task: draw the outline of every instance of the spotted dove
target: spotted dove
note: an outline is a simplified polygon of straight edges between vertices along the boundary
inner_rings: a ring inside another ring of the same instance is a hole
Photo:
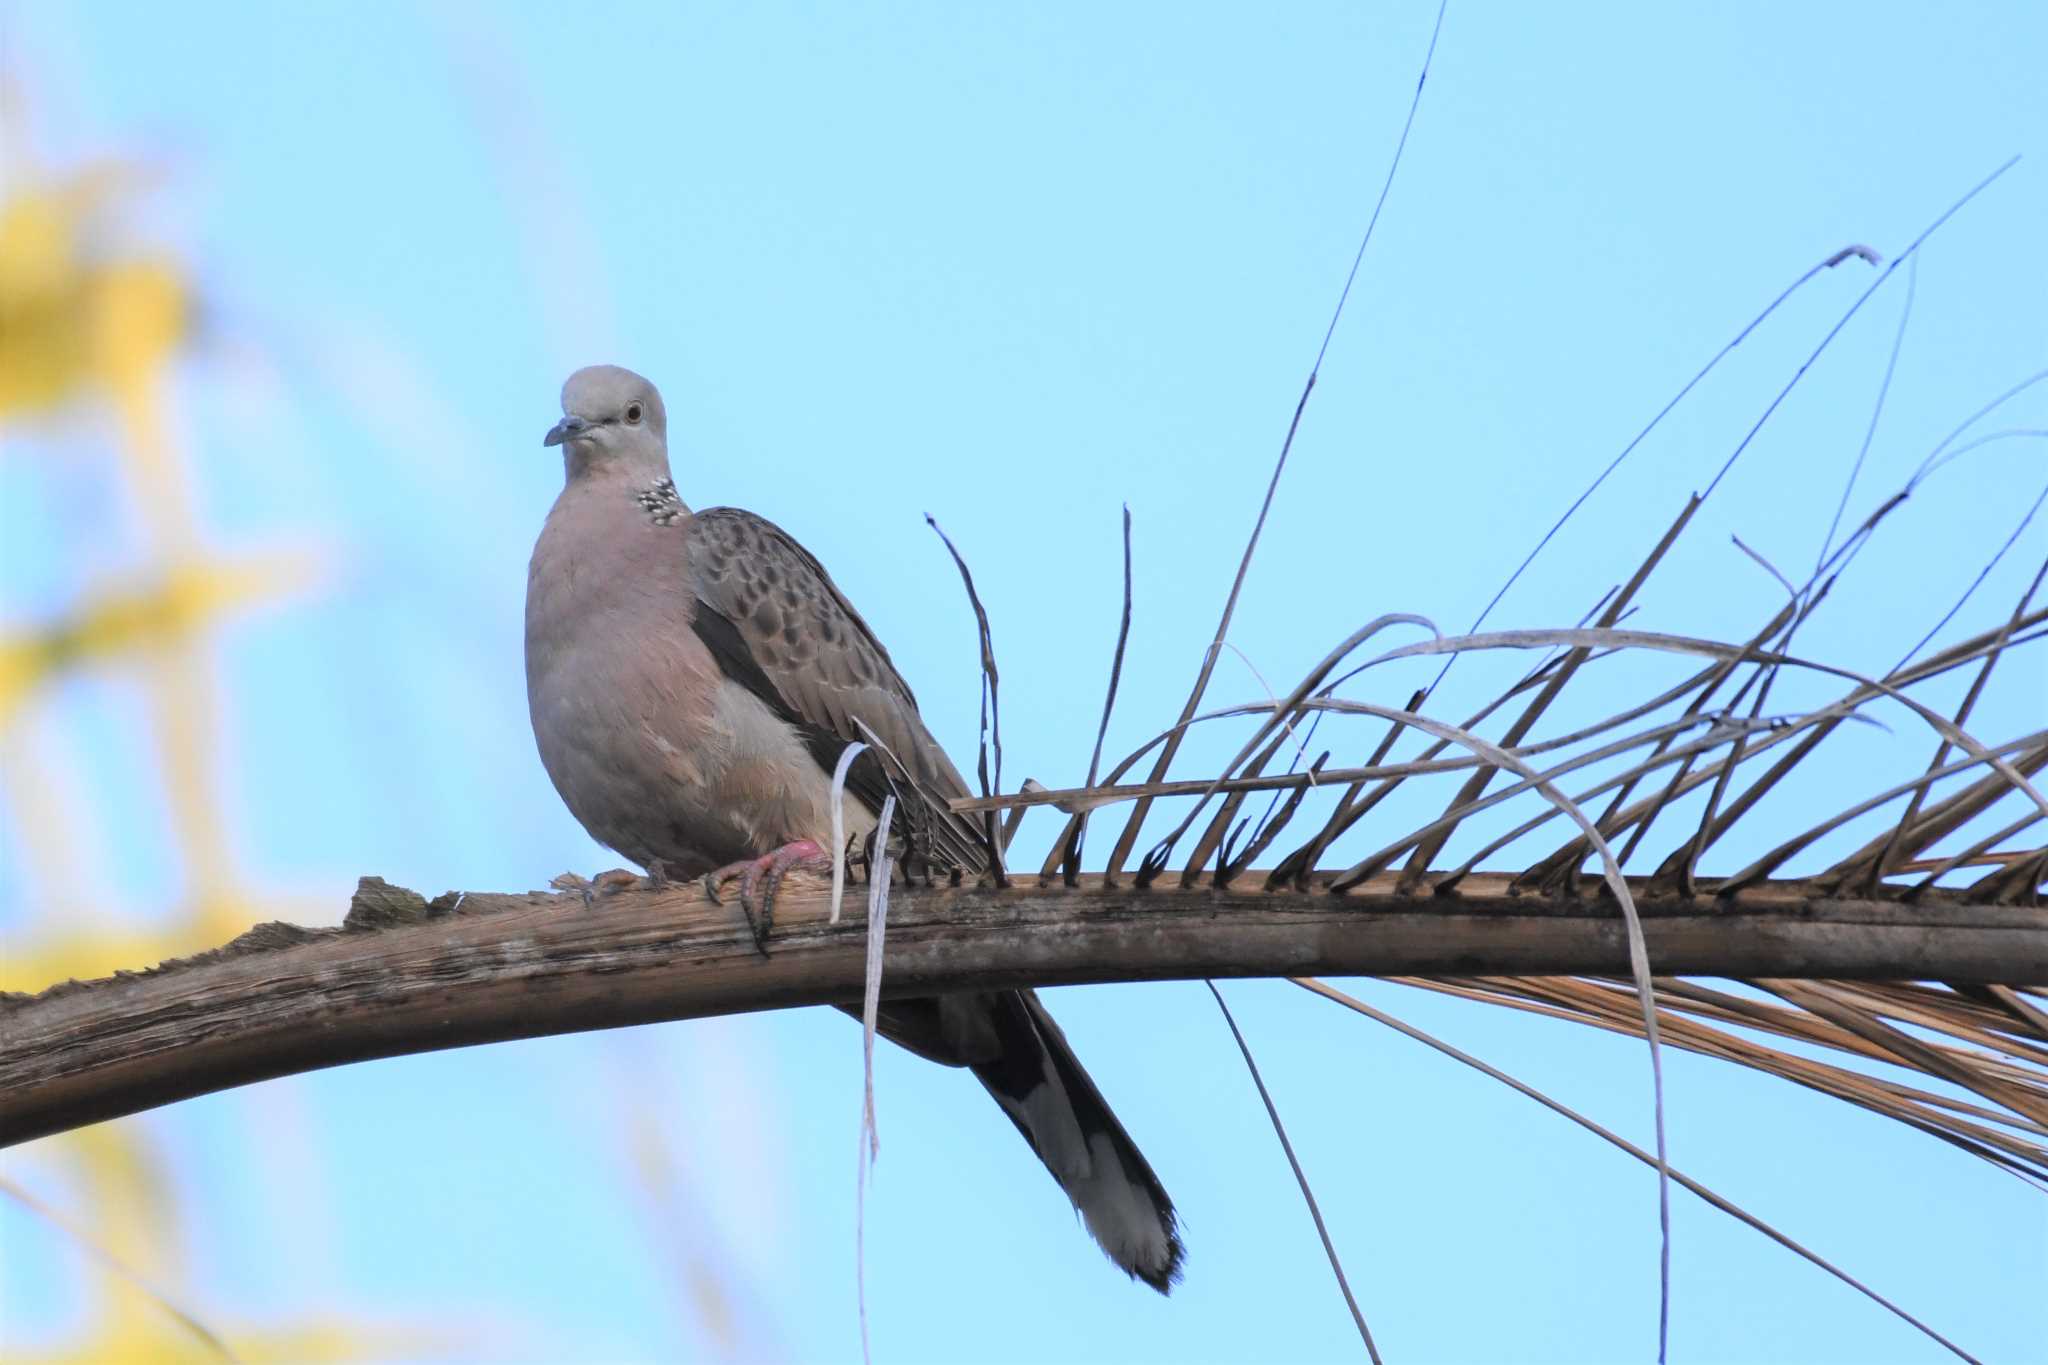
[[[565,482],[531,558],[526,613],[526,662],[531,718],[542,761],[568,809],[595,839],[658,876],[696,877],[734,864],[746,869],[743,904],[754,894],[753,873],[783,869],[829,858],[832,769],[850,741],[879,742],[892,764],[864,755],[848,771],[845,828],[855,837],[870,835],[892,782],[933,863],[977,874],[987,861],[977,830],[943,804],[968,789],[923,723],[911,691],[870,629],[815,558],[775,524],[735,507],[692,512],[671,481],[662,398],[645,378],[605,365],[572,374],[546,443],[563,447]],[[880,1032],[927,1059],[972,1070],[1054,1176],[1115,1265],[1163,1293],[1178,1279],[1183,1252],[1171,1201],[1033,991],[1004,990],[885,1002]]]

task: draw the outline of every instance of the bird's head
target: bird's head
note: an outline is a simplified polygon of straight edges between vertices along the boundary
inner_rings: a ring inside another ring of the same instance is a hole
[[[583,368],[568,377],[560,396],[564,416],[546,433],[545,446],[563,445],[567,476],[573,479],[582,472],[602,466],[616,466],[629,471],[646,472],[651,480],[668,475],[665,409],[654,385],[639,375],[619,367],[606,365]]]

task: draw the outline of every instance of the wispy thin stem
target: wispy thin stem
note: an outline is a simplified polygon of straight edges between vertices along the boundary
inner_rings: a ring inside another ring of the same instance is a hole
[[[1293,977],[1294,984],[1383,1024],[1514,1089],[1591,1132],[1653,1168],[1657,1158],[1612,1131],[1513,1076],[1397,1018],[1315,980]],[[1923,1322],[1838,1267],[1683,1173],[1671,1168],[1669,1177],[1717,1208],[1743,1222],[1852,1287],[1967,1362],[1977,1359]]]
[[[239,1360],[221,1337],[192,1314],[179,1306],[130,1265],[70,1223],[65,1217],[11,1180],[0,1178],[0,1191],[57,1230],[118,1278],[130,1284],[222,1360],[234,1365]]]
[[[1242,556],[1212,641],[1180,718],[1183,725],[1194,715],[1202,699],[1229,629],[1243,584],[1261,536],[1303,416],[1380,215],[1385,206],[1417,114],[1448,6],[1448,0],[1441,1],[1403,128],[1378,197],[1291,418],[1258,515]],[[1151,806],[1149,799],[1136,804],[1113,851],[1105,874],[1116,878],[1132,849]],[[1162,780],[1178,750],[1184,731],[1176,731],[1167,741],[1155,763],[1150,781]]]
[[[1281,1119],[1246,1041],[1228,1006],[1213,980],[1205,980],[1226,1021],[1256,1087],[1303,1196],[1342,1294],[1373,1365],[1383,1365],[1373,1338],[1354,1296],[1310,1185],[1293,1149]]]
[[[1917,290],[1918,259],[1916,255],[1909,266],[1906,295],[1884,373],[1862,441],[1825,536],[1817,553],[1815,564],[1816,576],[1825,561],[1874,439],[1895,374],[1912,314]]]

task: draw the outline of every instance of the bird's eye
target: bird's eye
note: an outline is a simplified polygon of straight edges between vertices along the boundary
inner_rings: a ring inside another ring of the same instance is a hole
[[[638,424],[642,418],[642,408],[640,404],[635,403],[628,406],[625,412],[625,420],[630,424]]]

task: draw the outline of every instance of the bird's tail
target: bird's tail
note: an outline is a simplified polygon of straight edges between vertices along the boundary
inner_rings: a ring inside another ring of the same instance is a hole
[[[985,997],[994,1007],[999,1055],[971,1069],[1010,1117],[1072,1201],[1091,1234],[1115,1265],[1164,1294],[1178,1281],[1184,1253],[1172,1203],[1152,1169],[1074,1055],[1063,1034],[1032,991],[1008,991]]]

